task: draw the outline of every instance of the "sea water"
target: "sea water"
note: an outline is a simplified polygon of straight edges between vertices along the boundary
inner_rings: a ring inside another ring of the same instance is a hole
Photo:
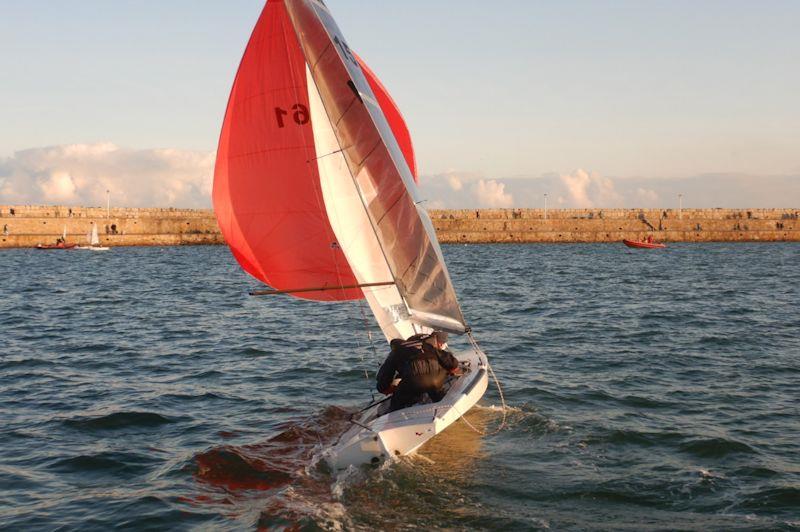
[[[108,252],[9,250],[0,252],[0,529],[106,530],[113,527],[138,529],[373,528],[530,529],[797,529],[800,522],[800,244],[672,244],[665,250],[628,250],[621,245],[445,245],[444,252],[466,316],[499,377],[507,405],[504,411],[493,383],[478,408],[421,449],[418,457],[332,476],[318,457],[348,426],[348,414],[371,399],[375,372],[387,350],[366,308],[358,303],[316,303],[285,297],[249,297],[246,292],[260,285],[241,271],[225,247],[115,248]],[[505,416],[506,428],[494,434]]]

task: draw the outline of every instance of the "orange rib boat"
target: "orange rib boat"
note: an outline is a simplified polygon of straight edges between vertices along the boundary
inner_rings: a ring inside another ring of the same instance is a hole
[[[633,241],[625,239],[624,238],[623,243],[628,247],[632,248],[655,249],[664,248],[667,246],[662,243],[653,242]]]
[[[49,250],[56,249],[71,249],[75,248],[77,244],[73,243],[60,243],[56,244],[39,244],[34,248],[37,249]]]

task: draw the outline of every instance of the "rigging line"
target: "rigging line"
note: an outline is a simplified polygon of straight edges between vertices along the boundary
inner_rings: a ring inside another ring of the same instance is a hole
[[[359,300],[358,302],[364,326],[367,332],[368,338],[370,343],[370,347],[373,354],[373,359],[378,359],[378,355],[373,336],[371,329],[369,327],[369,323],[364,309],[363,302]],[[368,371],[365,368],[365,376],[366,374],[369,381]]]
[[[489,433],[476,428],[464,418],[462,413],[461,419],[471,428],[479,434],[491,436],[498,433],[506,427],[507,411],[507,407],[501,385],[500,384],[493,369],[487,359],[487,368],[495,383],[501,400],[502,410],[502,419],[500,425],[493,432]],[[477,343],[470,328],[467,333],[470,343],[477,353],[481,352],[480,348]]]
[[[369,376],[368,372],[366,368],[366,364],[364,355],[364,351],[361,346],[361,343],[357,334],[353,335],[355,336],[356,349],[359,355],[361,361],[361,365],[364,370],[365,379],[369,389]],[[359,309],[361,306],[361,302],[359,299],[358,303]]]
[[[344,148],[340,148],[340,149],[314,158],[312,159],[307,160],[307,163],[321,159],[337,153],[340,153],[344,151]]]
[[[346,285],[341,284],[337,285],[330,285],[319,287],[310,287],[300,288],[280,289],[256,290],[249,292],[250,296],[273,295],[319,291],[339,290],[372,287],[389,286],[397,284],[391,281],[383,282]]]

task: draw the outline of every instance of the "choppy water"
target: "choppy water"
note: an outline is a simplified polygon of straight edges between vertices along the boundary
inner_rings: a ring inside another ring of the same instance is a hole
[[[619,245],[445,246],[445,252],[466,313],[501,379],[509,406],[509,428],[493,436],[480,436],[460,422],[422,449],[423,457],[334,479],[314,459],[347,426],[347,412],[371,397],[363,370],[374,371],[383,355],[371,352],[359,306],[246,296],[256,284],[240,272],[225,247],[114,249],[107,253],[18,250],[0,252],[0,528],[79,530],[118,528],[148,529],[357,528],[447,527],[457,529],[795,529],[800,527],[800,269],[798,244],[686,244],[659,251],[630,251]],[[491,388],[480,407],[469,414],[470,423],[491,431],[501,420],[497,391]]]

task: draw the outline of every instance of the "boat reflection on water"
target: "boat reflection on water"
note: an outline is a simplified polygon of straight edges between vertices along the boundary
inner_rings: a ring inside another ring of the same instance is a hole
[[[418,450],[416,454],[407,458],[423,472],[436,478],[448,480],[457,479],[463,482],[475,470],[474,463],[483,457],[482,445],[484,436],[496,423],[489,423],[497,417],[497,412],[489,408],[475,407],[435,438],[430,440]]]

